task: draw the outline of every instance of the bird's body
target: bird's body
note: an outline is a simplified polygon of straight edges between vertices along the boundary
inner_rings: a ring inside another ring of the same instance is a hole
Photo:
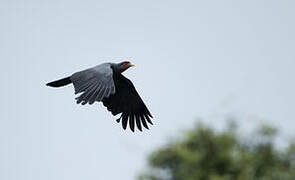
[[[142,125],[148,129],[147,122],[152,124],[151,120],[152,116],[146,106],[137,92],[132,82],[121,74],[126,70],[133,65],[129,62],[123,62],[118,64],[112,63],[106,63],[75,73],[69,77],[64,78],[59,80],[48,83],[47,86],[56,87],[61,87],[73,83],[75,91],[75,94],[82,94],[76,98],[78,104],[86,105],[87,103],[92,104],[95,102],[102,102],[113,115],[121,114],[119,119],[117,119],[117,123],[122,119],[122,125],[125,130],[129,121],[130,130],[134,131],[135,123],[139,130],[142,131]]]

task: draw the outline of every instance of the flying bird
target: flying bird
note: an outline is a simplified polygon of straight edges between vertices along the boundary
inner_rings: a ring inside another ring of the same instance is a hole
[[[147,123],[152,124],[151,118],[153,118],[151,114],[136,90],[133,84],[129,79],[122,75],[123,72],[134,65],[127,61],[119,63],[104,63],[88,69],[75,73],[68,77],[45,84],[51,87],[62,87],[68,85],[72,83],[74,87],[75,94],[80,94],[76,99],[77,104],[85,105],[87,103],[91,105],[95,102],[102,102],[105,107],[115,116],[116,115],[121,114],[119,118],[115,121],[119,122],[122,121],[122,126],[125,131],[126,128],[129,121],[129,128],[134,132],[135,124],[140,131],[142,131],[142,126],[149,130]]]

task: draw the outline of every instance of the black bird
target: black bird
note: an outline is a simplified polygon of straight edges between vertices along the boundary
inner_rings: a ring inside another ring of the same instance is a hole
[[[126,129],[129,120],[130,129],[134,132],[135,122],[138,129],[142,132],[142,125],[147,129],[149,129],[147,123],[153,124],[151,120],[152,116],[148,109],[139,95],[136,90],[132,82],[121,74],[126,70],[134,65],[127,61],[116,64],[117,63],[107,63],[101,64],[91,68],[75,73],[68,77],[55,81],[46,84],[47,86],[54,87],[61,87],[73,83],[75,91],[75,94],[81,93],[81,95],[76,98],[78,104],[86,105],[87,103],[92,104],[96,101],[98,102],[102,102],[103,104],[114,116],[121,113],[120,117],[116,120],[118,123],[122,120],[123,129]]]

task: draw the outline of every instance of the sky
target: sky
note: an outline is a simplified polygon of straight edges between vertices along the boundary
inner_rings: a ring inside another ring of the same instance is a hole
[[[11,180],[77,180],[118,179],[127,180],[134,179],[146,166],[146,158],[148,154],[165,143],[185,129],[192,127],[198,119],[212,126],[220,127],[224,125],[227,117],[236,117],[243,130],[250,129],[258,123],[265,122],[278,126],[286,137],[294,135],[295,119],[294,109],[295,105],[294,84],[295,48],[295,2],[290,0],[277,1],[273,0],[226,1],[132,1],[52,0],[48,1],[32,0],[0,0],[0,59],[1,65],[0,78],[1,82],[0,127],[0,179]],[[137,65],[123,74],[132,80],[142,98],[154,116],[154,125],[144,132],[124,131],[121,125],[116,123],[115,119],[100,103],[82,106],[75,103],[73,86],[55,89],[44,86],[47,82],[68,76],[75,72],[106,62],[118,62],[128,60]]]

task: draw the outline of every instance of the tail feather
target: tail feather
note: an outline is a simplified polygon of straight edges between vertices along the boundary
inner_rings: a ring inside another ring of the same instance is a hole
[[[51,82],[50,82],[45,85],[52,87],[60,87],[65,86],[73,82],[71,81],[70,77],[67,77],[65,78]]]

